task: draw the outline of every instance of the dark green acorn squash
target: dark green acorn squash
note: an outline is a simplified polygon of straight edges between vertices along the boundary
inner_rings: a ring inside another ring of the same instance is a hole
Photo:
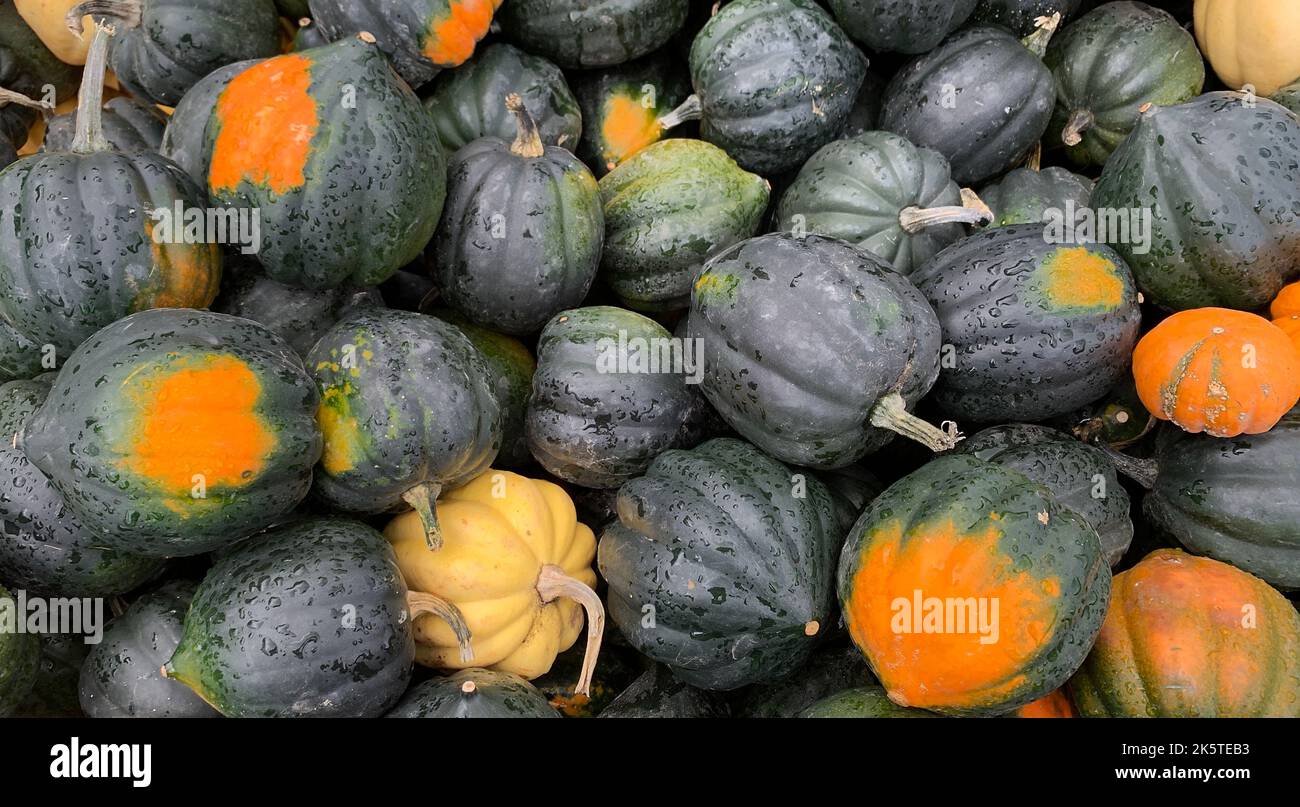
[[[723,718],[729,716],[726,707],[715,694],[690,686],[673,675],[669,668],[661,664],[654,664],[624,690],[597,716],[603,718]]]
[[[185,170],[200,187],[206,188],[210,155],[207,146],[207,134],[213,108],[218,98],[232,79],[259,61],[249,60],[227,65],[211,72],[192,87],[177,105],[168,119],[158,151]]]
[[[181,683],[162,677],[161,668],[171,657],[181,639],[185,615],[197,588],[196,584],[182,580],[173,580],[136,600],[108,625],[101,643],[94,646],[82,668],[80,676],[80,704],[86,716],[94,718],[127,717],[157,718],[186,717],[206,718],[221,716],[193,691]]]
[[[1300,116],[1300,80],[1290,85],[1284,87],[1270,98],[1290,110]]]
[[[992,227],[1045,222],[1049,215],[1057,215],[1068,221],[1067,205],[1073,204],[1073,209],[1077,211],[1087,208],[1095,184],[1093,180],[1059,167],[1051,167],[1043,169],[1018,168],[1009,172],[992,184],[979,190],[979,196],[993,214]]]
[[[883,95],[887,82],[873,71],[868,70],[838,137],[842,139],[856,137],[870,131],[877,130]]]
[[[134,314],[97,332],[72,354],[57,378],[45,403],[29,420],[19,440],[32,463],[50,478],[71,512],[96,536],[94,545],[152,557],[195,555],[235,542],[292,510],[307,494],[322,442],[315,420],[318,396],[300,357],[285,343],[258,323],[221,314],[181,309],[161,309]]]
[[[539,690],[526,680],[511,673],[470,667],[445,677],[435,677],[414,685],[394,708],[386,714],[386,718],[556,718],[561,717]]]
[[[840,25],[856,40],[874,52],[924,53],[936,47],[948,35],[962,26],[975,8],[976,0],[855,0],[829,0],[828,4]]]
[[[1125,210],[1138,208],[1151,210],[1150,251],[1140,252],[1142,243],[1115,243],[1115,249],[1125,256],[1149,302],[1173,311],[1207,306],[1254,310],[1267,306],[1286,282],[1300,274],[1300,119],[1280,105],[1265,99],[1255,99],[1253,108],[1244,106],[1247,95],[1214,91],[1177,107],[1150,107],[1107,162],[1093,195],[1092,207]]]
[[[297,26],[290,49],[292,51],[301,51],[330,44],[319,27],[308,15],[297,18]]]
[[[978,0],[970,21],[984,25],[997,25],[1009,29],[1019,36],[1029,36],[1035,29],[1037,19],[1060,12],[1064,18],[1069,18],[1079,10],[1083,0]]]
[[[814,233],[847,241],[889,262],[898,271],[907,275],[943,248],[966,235],[964,224],[976,225],[987,221],[987,212],[977,199],[966,197],[952,178],[947,160],[935,150],[916,147],[902,137],[886,132],[874,131],[825,145],[804,164],[794,182],[782,193],[777,215],[779,229],[799,234]]]
[[[510,0],[498,15],[501,27],[506,36],[528,51],[543,55],[564,68],[593,68],[614,66],[637,58],[657,49],[668,41],[682,26],[686,19],[689,0]]]
[[[475,140],[489,136],[510,141],[516,136],[516,118],[503,105],[507,94],[518,94],[534,117],[543,143],[574,150],[583,133],[583,116],[561,70],[546,59],[528,54],[506,43],[493,43],[459,68],[439,77],[424,102],[433,120],[441,142],[449,154]]]
[[[442,301],[478,325],[517,336],[537,332],[554,314],[582,303],[595,279],[601,256],[605,225],[598,187],[590,170],[569,151],[559,146],[543,146],[535,122],[518,95],[510,94],[498,102],[516,118],[517,134],[513,142],[492,136],[477,140],[454,153],[448,171],[448,199],[432,245],[432,255]]]
[[[600,180],[599,187],[605,215],[605,242],[600,264],[604,279],[628,308],[644,311],[676,310],[689,306],[692,282],[706,259],[713,254],[755,234],[767,209],[769,185],[762,177],[743,171],[724,151],[705,141],[669,138],[644,148]]]
[[[690,369],[663,365],[658,346],[669,345],[670,333],[651,319],[620,308],[595,306],[561,312],[548,323],[537,344],[538,365],[526,416],[528,444],[535,459],[554,476],[584,487],[613,488],[644,472],[651,461],[664,450],[685,446],[690,431],[691,417],[699,412],[698,391],[687,383]]]
[[[846,534],[860,516],[867,505],[884,490],[885,486],[876,475],[860,465],[855,464],[836,469],[814,471],[818,479],[826,486],[832,497],[841,534]]]
[[[775,718],[796,717],[808,707],[834,694],[872,684],[874,679],[863,655],[855,646],[823,647],[814,651],[808,662],[781,680],[773,683],[756,685],[747,690],[734,712],[737,717]]]
[[[798,497],[792,483],[792,470],[739,439],[718,438],[689,451],[673,450],[658,455],[644,474],[620,488],[617,505],[619,520],[607,526],[599,542],[598,563],[602,577],[608,582],[608,616],[638,651],[670,667],[683,682],[709,690],[724,691],[784,677],[802,664],[834,619],[833,586],[835,556],[841,539],[831,495],[816,478],[807,478]]]
[[[722,7],[695,37],[689,59],[693,87],[702,107],[702,137],[724,149],[744,168],[762,174],[776,174],[795,168],[841,131],[866,74],[867,60],[829,14],[811,0],[735,0]]]
[[[28,381],[13,381],[0,387],[0,579],[11,586],[37,594],[61,597],[105,597],[125,593],[142,583],[161,567],[161,561],[101,548],[96,537],[67,507],[48,477],[30,462],[19,439],[29,420],[46,401],[52,378],[43,377]]]
[[[16,629],[16,620],[26,619],[26,614],[18,613],[16,601],[7,589],[0,585],[0,615],[4,629],[0,631],[0,717],[8,717],[20,708],[32,691],[39,671],[41,643],[39,634],[20,632]]]
[[[27,698],[13,715],[19,717],[50,718],[79,718],[84,716],[79,703],[79,681],[80,671],[90,650],[84,635],[72,633],[53,634],[47,633],[40,637],[41,644],[40,661],[33,687]]]
[[[1055,98],[1055,79],[1040,59],[1053,30],[1050,23],[1023,42],[1001,27],[977,27],[957,33],[935,49],[906,65],[889,83],[883,100],[880,127],[943,154],[950,162],[954,179],[963,185],[987,181],[1017,164],[1035,147],[1049,125]]]
[[[1138,334],[1141,316],[1134,281],[1123,259],[1108,245],[1091,243],[1080,246],[1047,242],[1041,223],[994,228],[953,244],[912,275],[912,280],[938,312],[946,353],[932,396],[942,411],[954,417],[987,423],[1003,420],[1038,421],[1070,412],[1095,398],[1126,374]]]
[[[159,151],[164,130],[167,124],[167,117],[155,106],[143,103],[127,96],[120,96],[111,99],[104,104],[101,120],[103,135],[112,151],[127,153],[142,151]],[[53,116],[47,120],[42,150],[49,152],[70,151],[75,138],[76,120],[75,111],[65,114]]]
[[[1071,432],[1079,439],[1087,443],[1119,449],[1133,445],[1149,434],[1158,422],[1144,406],[1137,392],[1134,377],[1126,373],[1104,396],[1075,411],[1054,419],[1052,425]]]
[[[883,688],[878,686],[870,686],[845,690],[824,698],[809,706],[796,716],[803,718],[933,718],[939,715],[920,709],[916,709],[900,706],[891,701]]]
[[[1044,60],[1056,78],[1057,96],[1048,145],[1063,144],[1071,161],[1082,166],[1101,166],[1133,128],[1145,103],[1167,106],[1184,103],[1201,93],[1205,78],[1205,65],[1193,36],[1168,13],[1139,2],[1108,2],[1066,27],[1051,43]]]
[[[46,369],[42,365],[47,362],[51,363],[57,356],[47,356],[41,345],[36,344],[0,318],[0,382],[16,379],[24,379],[34,377]]]
[[[413,507],[419,512],[434,548],[442,542],[432,507],[442,490],[458,487],[490,467],[502,444],[501,411],[493,387],[493,376],[480,353],[458,328],[437,318],[417,313],[373,307],[355,310],[326,332],[306,359],[321,394],[318,419],[325,443],[316,490],[331,506],[351,513],[376,514]]]
[[[931,307],[907,279],[878,258],[841,241],[814,235],[801,238],[787,233],[765,235],[740,243],[710,259],[695,284],[687,333],[703,342],[703,392],[722,417],[744,437],[781,461],[817,468],[844,467],[884,445],[897,432],[937,450],[953,446],[956,436],[919,420],[906,411],[930,390],[939,372],[940,326]]]
[[[391,548],[380,533],[358,522],[342,519],[317,518],[287,525],[242,543],[221,557],[199,585],[185,618],[180,642],[164,668],[167,677],[183,682],[227,717],[289,717],[293,716],[378,717],[399,701],[410,680],[415,653],[407,591]]]

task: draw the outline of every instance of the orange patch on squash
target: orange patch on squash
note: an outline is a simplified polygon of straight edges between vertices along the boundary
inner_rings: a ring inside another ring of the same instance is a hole
[[[1116,308],[1123,302],[1124,284],[1113,262],[1083,247],[1059,248],[1043,260],[1039,270],[1042,298],[1054,307],[1110,310]]]
[[[1030,703],[1022,707],[1015,712],[1015,717],[1026,718],[1072,718],[1077,716],[1072,703],[1063,690],[1059,689],[1038,700]]]
[[[441,67],[455,67],[461,65],[471,57],[477,44],[487,33],[494,14],[501,4],[501,0],[449,0],[447,13],[434,19],[422,41],[423,54],[433,63]]]
[[[143,291],[136,297],[133,312],[157,308],[207,308],[214,300],[219,290],[221,271],[220,247],[214,243],[159,243],[153,239],[154,228],[152,219],[147,218],[145,225],[154,265],[159,270],[161,283]]]
[[[305,184],[305,169],[319,124],[316,102],[310,93],[310,59],[300,54],[289,54],[266,60],[249,68],[235,77],[221,94],[215,112],[219,125],[209,170],[209,188],[213,191],[234,191],[242,181],[265,187],[277,194],[284,194]]]
[[[607,146],[605,156],[607,160],[606,167],[611,170],[636,152],[658,140],[662,132],[655,109],[646,109],[639,100],[620,95],[616,95],[606,100],[601,135]]]

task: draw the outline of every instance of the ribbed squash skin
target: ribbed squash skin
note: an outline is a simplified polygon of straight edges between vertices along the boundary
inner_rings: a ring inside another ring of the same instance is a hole
[[[1049,70],[1033,52],[1006,30],[993,27],[978,27],[959,32],[934,49],[905,66],[887,85],[879,127],[903,136],[919,146],[931,148],[943,154],[951,164],[954,180],[965,185],[986,181],[1010,168],[1026,156],[1048,128],[1055,98],[1055,82]]]
[[[794,168],[837,135],[847,117],[865,75],[866,59],[830,16],[811,0],[736,0],[723,6],[702,29],[692,44],[689,61],[693,86],[703,105],[702,137],[727,151],[743,168],[768,176]]]
[[[421,101],[393,72],[380,49],[354,37],[323,47],[267,59],[240,72],[218,92],[204,136],[205,152],[197,166],[206,165],[208,194],[215,205],[260,210],[261,243],[258,258],[272,279],[309,288],[328,288],[348,282],[374,286],[419,255],[434,232],[445,197],[446,168],[442,148]],[[301,134],[286,143],[283,132],[291,129]]]
[[[883,688],[878,686],[849,689],[827,697],[807,707],[797,716],[803,718],[933,718],[939,715],[920,709],[916,709],[900,706],[891,701]]]
[[[769,188],[767,181],[740,168],[724,151],[706,142],[686,139],[669,139],[647,146],[601,179],[598,185],[605,213],[605,243],[601,259],[602,276],[627,307],[643,311],[674,310],[689,306],[692,281],[707,257],[757,232],[767,207]]]
[[[0,632],[0,717],[7,717],[19,709],[32,691],[39,669],[41,642],[37,633]],[[13,595],[0,585],[0,601],[9,601],[3,606],[12,612],[16,607]]]
[[[27,379],[38,375],[46,368],[41,365],[44,357],[43,347],[35,343],[0,318],[0,382],[15,379]]]
[[[475,668],[460,671],[446,677],[433,678],[412,686],[395,707],[386,714],[385,718],[559,718],[559,714],[536,688],[525,680],[511,673]]]
[[[103,642],[93,647],[82,669],[79,685],[81,707],[86,716],[94,718],[129,717],[159,718],[182,717],[208,718],[221,716],[183,683],[161,677],[160,669],[175,650],[181,638],[185,615],[197,587],[195,583],[183,580],[173,580],[134,601],[121,616],[115,618],[104,633]]]
[[[1093,195],[1094,208],[1152,209],[1151,251],[1137,255],[1134,244],[1117,243],[1115,247],[1129,264],[1149,302],[1173,310],[1212,306],[1250,310],[1264,307],[1300,269],[1300,120],[1280,105],[1261,97],[1251,109],[1243,108],[1244,95],[1215,91],[1176,107],[1149,109],[1106,164]]]
[[[510,0],[498,16],[505,35],[527,50],[545,56],[564,68],[594,68],[618,65],[649,53],[667,42],[686,20],[689,0]]]
[[[970,21],[982,24],[999,25],[1009,29],[1020,36],[1026,36],[1033,32],[1037,18],[1060,12],[1065,19],[1071,17],[1081,6],[1083,0],[978,0]]]
[[[908,207],[926,208],[962,205],[961,190],[952,180],[947,160],[935,150],[915,147],[903,137],[886,132],[873,131],[851,138],[834,141],[821,148],[804,164],[794,182],[782,194],[777,214],[778,230],[815,233],[847,241],[880,257],[902,273],[907,275],[937,252],[966,234],[963,225],[955,223],[930,226],[912,235],[904,231],[898,215]]]
[[[776,680],[800,666],[832,619],[834,562],[840,539],[830,495],[816,478],[807,478],[802,499],[793,494],[790,469],[740,440],[719,437],[689,451],[667,451],[656,458],[645,474],[620,488],[617,505],[619,521],[608,526],[600,539],[597,562],[609,586],[608,615],[637,650],[670,667],[680,680],[705,689],[726,691],[752,683]],[[654,623],[646,623],[644,606],[653,606]]]
[[[849,535],[839,562],[839,598],[850,633],[894,703],[958,715],[1003,714],[1040,698],[1063,684],[1081,664],[1103,621],[1111,579],[1096,533],[1082,517],[1065,507],[1045,488],[1018,471],[968,455],[954,454],[936,459],[891,486],[873,502]],[[917,597],[984,601],[988,626],[997,628],[997,642],[981,643],[990,634],[965,623],[940,621],[941,632],[916,631],[922,615],[896,609],[898,599],[911,603]],[[997,621],[991,619],[993,602],[999,604]]]
[[[1138,120],[1140,107],[1147,103],[1169,106],[1186,102],[1202,92],[1206,68],[1193,38],[1169,13],[1138,2],[1108,2],[1071,24],[1050,42],[1045,61],[1058,82],[1056,106],[1049,131],[1049,145],[1064,145],[1071,161],[1082,166],[1102,166]],[[1061,143],[1062,132],[1072,114],[1081,111],[1091,112],[1096,121],[1081,133],[1082,141],[1073,146]]]
[[[713,693],[688,685],[674,675],[669,668],[661,664],[654,664],[623,691],[613,701],[598,717],[647,719],[654,718],[722,718],[728,716],[726,705]]]
[[[516,131],[515,118],[506,111],[504,100],[509,93],[519,94],[538,125],[543,143],[573,150],[583,133],[583,116],[564,76],[558,67],[543,58],[531,55],[506,43],[493,43],[456,70],[445,73],[435,81],[432,92],[424,102],[437,130],[440,141],[449,154],[479,138],[489,136],[512,141]]]
[[[1288,0],[1196,0],[1193,11],[1195,34],[1202,51],[1224,84],[1232,89],[1243,89],[1249,83],[1258,95],[1267,96],[1300,75],[1300,51],[1294,45],[1300,37],[1300,8]]]
[[[1095,646],[1069,687],[1078,710],[1084,717],[1300,717],[1300,618],[1292,604],[1260,580],[1227,564],[1162,548],[1115,578],[1110,606]]]
[[[918,54],[933,49],[950,33],[961,27],[975,8],[977,0],[829,0],[828,4],[840,25],[856,40],[873,51]]]
[[[177,164],[202,188],[206,188],[211,155],[207,144],[209,127],[212,121],[212,109],[230,81],[260,60],[246,60],[221,67],[205,76],[188,91],[169,116],[159,149],[160,153]]]
[[[944,365],[932,396],[944,411],[958,418],[986,423],[1009,419],[1034,422],[1071,411],[1095,398],[1123,376],[1139,333],[1140,313],[1133,279],[1122,258],[1108,246],[1093,243],[1082,246],[1046,243],[1043,224],[1000,227],[972,236],[949,247],[912,275],[912,280],[934,307],[943,329],[944,344],[953,346],[952,366]]]
[[[999,227],[1015,224],[1045,222],[1049,209],[1064,219],[1067,203],[1072,202],[1076,211],[1087,208],[1095,184],[1093,180],[1059,167],[1049,167],[1041,170],[1026,168],[1013,169],[994,183],[980,188],[979,197],[993,211],[994,218],[990,226]]]
[[[318,419],[325,442],[316,491],[332,506],[354,513],[373,514],[404,509],[402,494],[424,483],[435,483],[449,489],[469,481],[491,465],[501,445],[501,418],[489,371],[474,345],[453,325],[423,314],[374,307],[355,310],[328,330],[308,355],[307,365],[321,394]]]
[[[113,150],[128,153],[143,151],[159,151],[167,117],[155,106],[149,105],[128,96],[120,96],[108,100],[104,105],[101,123],[104,136]],[[47,119],[42,150],[49,152],[66,151],[71,149],[75,134],[76,113],[70,112]]]
[[[256,531],[293,509],[306,495],[322,444],[315,420],[318,395],[296,352],[267,329],[250,321],[221,314],[181,309],[159,309],[130,316],[97,332],[68,359],[43,406],[30,418],[20,440],[30,461],[49,477],[73,515],[95,536],[96,545],[153,557],[194,555],[225,546]]]

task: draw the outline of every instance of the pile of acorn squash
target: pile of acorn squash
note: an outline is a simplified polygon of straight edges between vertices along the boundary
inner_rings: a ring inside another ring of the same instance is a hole
[[[729,0],[21,0],[0,4],[0,600],[0,715],[519,717],[1300,716],[1300,5],[1292,0]],[[54,624],[35,634],[13,627],[16,603],[90,597],[111,617],[98,644]]]

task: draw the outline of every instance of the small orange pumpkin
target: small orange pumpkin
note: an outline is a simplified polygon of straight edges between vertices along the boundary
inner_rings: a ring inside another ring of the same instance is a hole
[[[1063,687],[1038,700],[1027,704],[1014,712],[1013,716],[1021,718],[1072,718],[1077,717],[1072,701]]]
[[[1273,321],[1294,315],[1300,314],[1300,280],[1284,286],[1272,302],[1270,306],[1270,315]]]
[[[1160,323],[1140,340],[1133,354],[1133,369],[1137,390],[1144,405],[1155,417],[1175,423],[1185,431],[1223,437],[1266,432],[1300,400],[1300,351],[1282,329],[1255,314],[1220,308],[1203,308],[1178,312]]]
[[[1281,318],[1274,319],[1273,324],[1283,331],[1286,334],[1298,351],[1300,351],[1300,310],[1296,313],[1288,315]]]

